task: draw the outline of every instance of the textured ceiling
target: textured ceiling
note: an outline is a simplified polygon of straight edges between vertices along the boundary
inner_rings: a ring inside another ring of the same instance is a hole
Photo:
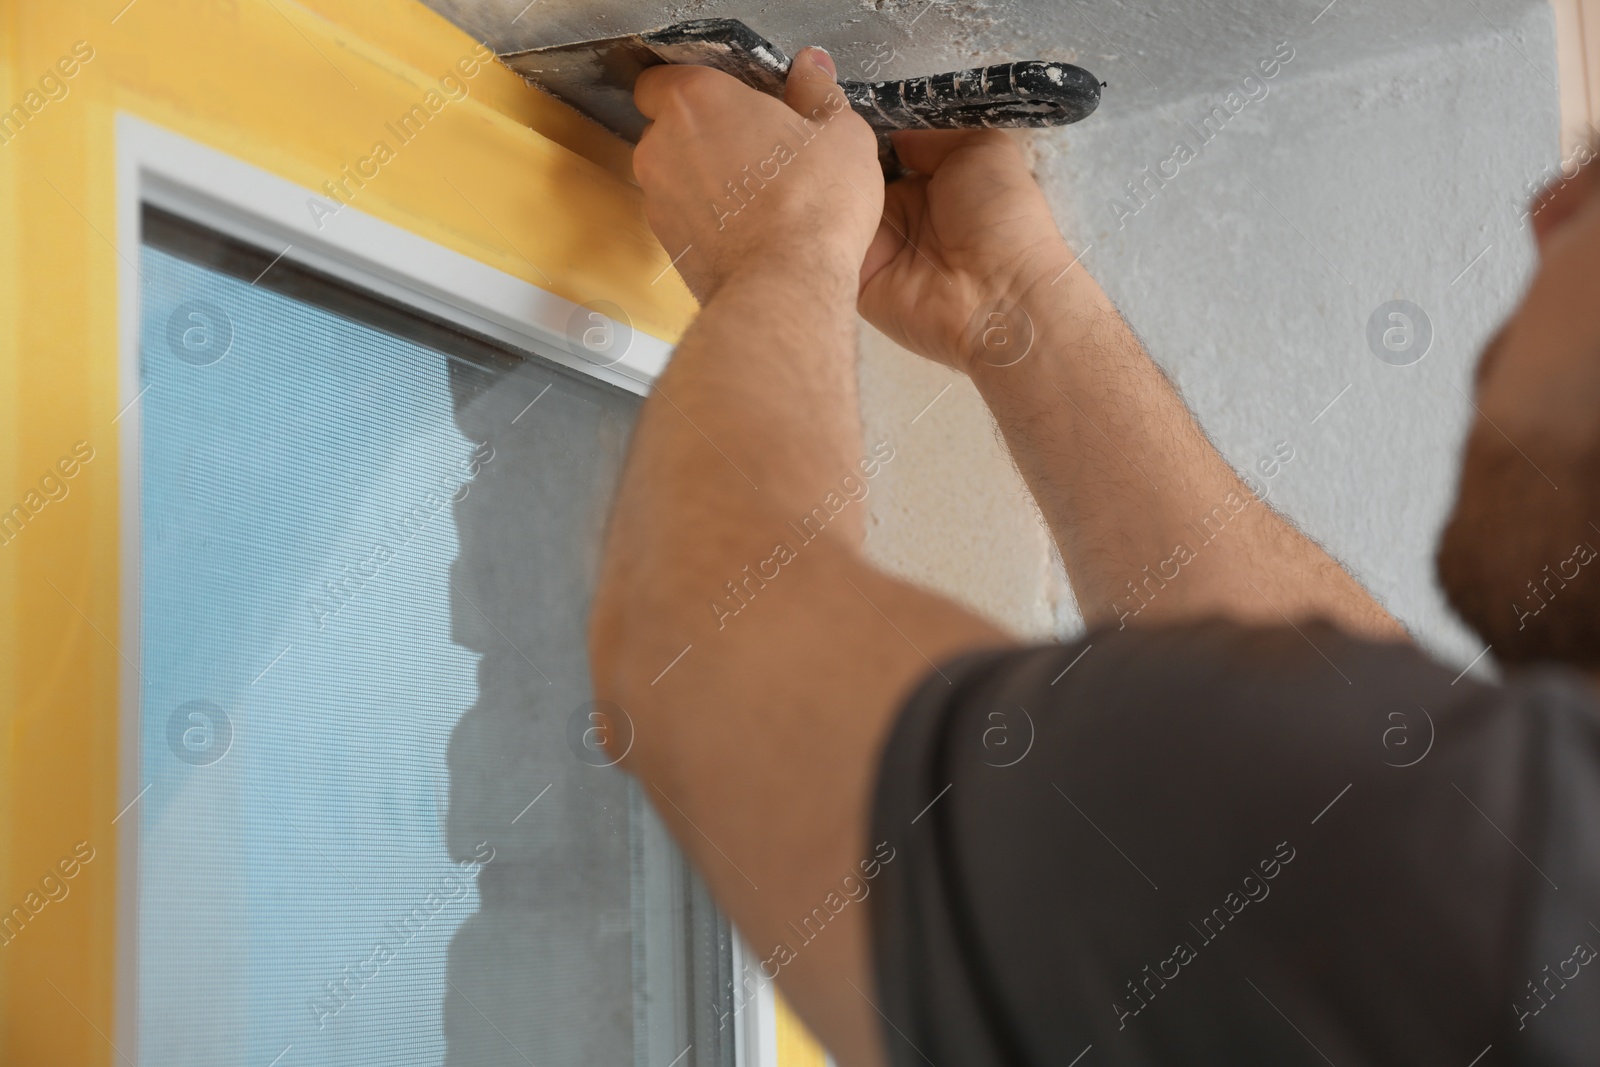
[[[426,0],[434,8],[500,52],[649,29],[686,18],[737,16],[791,54],[807,44],[820,44],[835,55],[842,78],[905,77],[1012,59],[1051,59],[1077,62],[1110,83],[1101,114],[1156,105],[1235,84],[1281,41],[1288,40],[1307,61],[1296,65],[1297,76],[1389,52],[1456,40],[1467,34],[1497,33],[1530,7],[1530,0],[1475,0],[1466,7],[1429,0],[1268,0],[1166,0],[1142,5],[1108,0],[579,0]]]

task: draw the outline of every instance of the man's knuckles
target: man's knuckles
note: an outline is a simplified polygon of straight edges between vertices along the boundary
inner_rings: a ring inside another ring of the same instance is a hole
[[[664,173],[665,162],[663,156],[667,149],[666,139],[659,135],[656,125],[648,126],[635,148],[632,157],[633,175],[641,187],[647,191],[656,187],[657,183]]]
[[[635,86],[635,104],[647,118],[659,121],[673,117],[690,117],[698,114],[718,113],[740,102],[740,97],[759,93],[727,73],[707,67],[687,64],[664,64],[646,69],[640,74]]]

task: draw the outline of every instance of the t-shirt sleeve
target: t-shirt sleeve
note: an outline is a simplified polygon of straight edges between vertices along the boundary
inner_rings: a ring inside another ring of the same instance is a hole
[[[1574,679],[1550,674],[1510,690],[1460,679],[1408,646],[1357,642],[1326,626],[1253,630],[1219,622],[1183,628],[1101,633],[1067,646],[969,655],[930,674],[903,708],[882,757],[872,819],[875,838],[896,850],[871,898],[878,1006],[892,1063],[915,1064],[1471,1064],[1590,1062],[1600,1035],[1600,843],[1600,729],[1592,699]]]

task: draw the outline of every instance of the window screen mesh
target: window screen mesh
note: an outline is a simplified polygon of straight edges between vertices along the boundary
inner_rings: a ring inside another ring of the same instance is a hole
[[[633,785],[582,740],[590,700],[583,633],[604,515],[639,400],[437,323],[150,209],[142,258],[141,447],[141,771],[137,1012],[141,1061],[171,1065],[266,1064],[622,1064],[730,1064],[728,932]]]

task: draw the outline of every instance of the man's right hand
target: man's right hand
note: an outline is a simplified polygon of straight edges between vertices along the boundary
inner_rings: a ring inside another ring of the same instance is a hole
[[[1015,140],[998,130],[908,131],[893,135],[899,158],[916,174],[887,186],[883,221],[863,263],[859,310],[875,326],[910,351],[967,372],[984,350],[980,339],[988,313],[1017,302],[1030,287],[1050,281],[1073,261],[1073,254],[1059,234],[1053,216]]]

